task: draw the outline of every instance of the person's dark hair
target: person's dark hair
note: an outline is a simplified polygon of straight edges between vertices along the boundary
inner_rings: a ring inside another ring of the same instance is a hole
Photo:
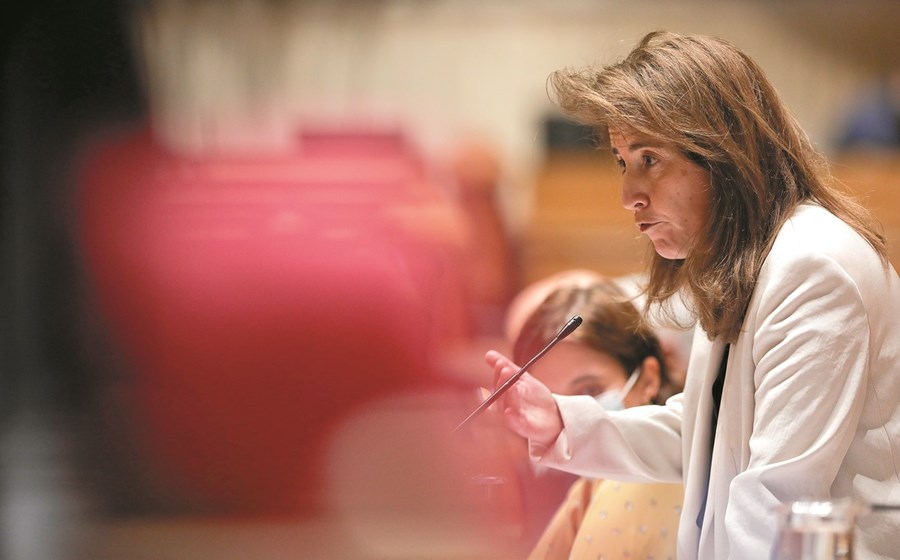
[[[580,315],[584,323],[565,340],[582,344],[594,350],[614,357],[623,367],[626,373],[632,373],[649,355],[654,357],[660,362],[660,390],[652,402],[660,404],[681,389],[671,381],[659,340],[630,299],[612,280],[601,279],[588,284],[564,283],[554,289],[528,317],[515,341],[512,356],[517,363],[523,363],[549,343],[565,323],[574,315]]]
[[[710,218],[693,242],[689,256],[682,260],[668,260],[653,254],[649,267],[648,308],[665,302],[683,288],[689,294],[701,325],[710,337],[721,336],[732,342],[737,336],[759,272],[778,231],[799,204],[812,200],[832,212],[860,233],[887,263],[885,241],[876,220],[864,207],[834,185],[825,159],[814,147],[757,64],[747,55],[727,41],[703,36],[683,36],[666,32],[652,32],[623,60],[602,69],[560,70],[551,74],[548,84],[561,108],[578,121],[594,126],[601,144],[609,144],[610,131],[642,135],[673,144],[691,160],[709,171],[711,181]]]

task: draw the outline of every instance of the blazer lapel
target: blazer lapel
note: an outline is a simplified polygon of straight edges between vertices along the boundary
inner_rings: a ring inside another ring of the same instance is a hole
[[[697,327],[689,363],[684,396],[683,429],[685,496],[680,531],[692,537],[683,541],[696,543],[696,548],[689,553],[692,558],[700,550],[711,546],[713,512],[705,510],[709,483],[711,442],[712,386],[718,374],[725,347],[725,343],[718,339],[710,341],[704,332]]]

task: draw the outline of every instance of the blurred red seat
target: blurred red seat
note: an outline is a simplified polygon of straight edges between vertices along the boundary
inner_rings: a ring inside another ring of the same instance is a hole
[[[94,363],[104,364],[103,354],[115,350],[124,356],[124,370],[112,373],[99,365],[95,386],[102,415],[103,442],[120,451],[122,469],[105,481],[137,504],[170,509],[240,511],[303,511],[317,508],[322,448],[332,426],[356,407],[391,392],[434,382],[429,353],[442,340],[462,333],[463,309],[453,252],[395,222],[390,211],[395,205],[440,204],[440,198],[423,178],[422,165],[399,137],[378,144],[370,137],[319,134],[305,137],[296,153],[267,156],[188,158],[176,156],[157,145],[147,130],[108,138],[83,154],[77,228],[90,301],[88,322],[102,324],[108,347],[91,346]]]

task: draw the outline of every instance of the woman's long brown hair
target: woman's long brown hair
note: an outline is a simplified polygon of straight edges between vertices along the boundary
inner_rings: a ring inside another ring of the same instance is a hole
[[[817,151],[757,64],[734,45],[716,38],[655,32],[648,34],[624,60],[601,69],[561,70],[550,75],[549,84],[560,107],[574,118],[596,128],[601,143],[608,145],[610,131],[644,135],[675,145],[692,161],[708,170],[711,180],[709,219],[693,244],[688,258],[671,261],[655,255],[650,259],[647,291],[648,305],[662,305],[681,289],[689,293],[700,324],[710,337],[720,336],[731,342],[737,337],[761,267],[779,229],[801,202],[815,201],[857,230],[887,263],[885,241],[876,220],[861,204],[833,185],[826,159]]]

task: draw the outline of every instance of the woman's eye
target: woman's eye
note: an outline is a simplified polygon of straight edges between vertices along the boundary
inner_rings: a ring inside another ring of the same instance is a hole
[[[642,157],[643,163],[645,167],[650,167],[654,165],[658,160],[655,156],[649,155],[645,155],[643,156]]]
[[[604,393],[605,387],[594,384],[583,386],[578,388],[575,394],[586,395],[594,397]]]
[[[616,160],[615,160],[618,167],[624,172],[625,168],[625,164],[624,160],[620,158],[616,158]]]

